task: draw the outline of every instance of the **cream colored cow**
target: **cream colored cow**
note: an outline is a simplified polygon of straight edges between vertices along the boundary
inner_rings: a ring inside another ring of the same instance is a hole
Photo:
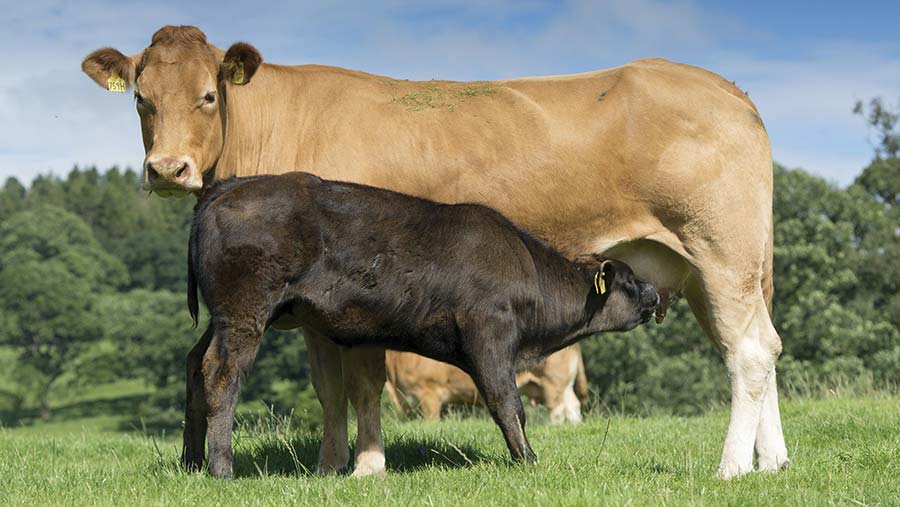
[[[482,403],[478,391],[470,376],[457,367],[412,353],[387,350],[385,354],[387,379],[385,387],[395,407],[409,416],[420,414],[424,419],[434,421],[440,419],[441,409],[447,405],[458,405],[469,406]],[[577,343],[549,356],[538,365],[516,375],[516,383],[520,391],[533,402],[547,407],[551,424],[578,423],[582,421],[581,404],[588,396],[588,387],[580,347]]]
[[[777,470],[789,463],[778,410],[775,365],[782,344],[769,316],[772,293],[772,160],[769,140],[760,116],[749,98],[731,82],[703,69],[659,59],[640,60],[615,68],[571,75],[469,83],[442,81],[413,82],[320,65],[285,66],[265,63],[254,47],[240,42],[223,51],[207,42],[204,33],[193,27],[164,27],[155,33],[149,46],[128,57],[109,47],[94,52],[83,61],[83,70],[105,89],[134,89],[146,153],[145,186],[163,197],[197,191],[206,181],[233,176],[306,170],[327,178],[365,183],[449,203],[476,202],[489,205],[545,239],[566,255],[602,254],[628,262],[639,276],[670,294],[684,294],[698,320],[724,358],[732,388],[731,418],[718,471],[725,479],[752,470],[755,447],[759,470]],[[385,377],[383,351],[344,350],[308,333],[313,382],[326,416],[319,471],[339,471],[348,464],[347,398],[357,410],[359,427],[354,474],[365,475],[385,470],[378,404]],[[203,462],[205,419],[195,375],[209,344],[205,336],[188,357],[188,391],[184,450],[186,463]]]

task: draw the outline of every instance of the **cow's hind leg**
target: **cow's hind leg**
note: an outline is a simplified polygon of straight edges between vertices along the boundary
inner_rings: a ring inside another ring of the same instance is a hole
[[[187,356],[186,375],[186,403],[183,439],[182,465],[189,470],[201,470],[205,456],[205,446],[207,426],[207,412],[202,372],[203,358],[208,348],[213,335],[213,328],[210,324],[200,339]]]
[[[310,330],[305,329],[304,334],[310,359],[311,377],[316,394],[324,413],[324,424],[323,439],[320,446],[318,466],[318,474],[330,474],[340,472],[346,468],[349,461],[349,452],[347,430],[347,401],[342,378],[341,350],[338,346]]]
[[[763,404],[756,439],[757,467],[758,471],[777,471],[789,467],[789,461],[782,426],[778,401],[778,396],[775,367],[773,367],[769,377],[767,390]]]
[[[773,368],[769,378],[769,383],[763,404],[756,441],[757,467],[759,471],[776,471],[789,467],[789,461],[782,426],[778,401],[778,394],[775,369]],[[770,315],[772,314],[773,280],[771,275],[773,258],[773,246],[770,238],[766,253],[766,262],[764,266],[764,277],[761,285]]]
[[[386,377],[384,349],[363,347],[361,348],[342,349],[341,354],[345,390],[357,414],[357,441],[353,476],[361,477],[385,472],[385,460],[381,429],[380,407],[382,393]]]
[[[238,398],[242,379],[250,369],[255,359],[264,329],[256,321],[215,325],[215,329],[209,346],[203,358],[202,369],[206,398],[209,453],[209,471],[212,476],[229,479],[233,473],[232,433],[234,413]]]
[[[718,473],[726,479],[752,471],[754,445],[756,441],[769,388],[774,384],[775,361],[781,351],[781,341],[771,321],[764,297],[754,273],[735,273],[719,266],[705,264],[703,270],[699,270],[699,280],[692,280],[687,296],[698,320],[706,329],[723,355],[731,383],[731,417]]]

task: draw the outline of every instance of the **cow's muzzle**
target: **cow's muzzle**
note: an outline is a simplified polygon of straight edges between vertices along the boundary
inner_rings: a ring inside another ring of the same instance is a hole
[[[155,192],[163,197],[182,196],[198,190],[202,187],[202,180],[192,159],[188,157],[149,156],[145,161],[144,166],[145,180],[143,189]]]

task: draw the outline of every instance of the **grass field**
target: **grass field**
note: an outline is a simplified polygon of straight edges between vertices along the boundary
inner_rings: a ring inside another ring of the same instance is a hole
[[[530,438],[541,459],[537,466],[510,465],[499,431],[489,419],[456,419],[435,423],[385,419],[385,437],[389,473],[384,478],[320,477],[309,474],[315,465],[319,435],[290,428],[273,417],[246,421],[236,435],[235,480],[219,481],[202,474],[182,472],[177,466],[178,440],[112,431],[116,426],[113,416],[96,416],[73,421],[0,430],[0,502],[4,505],[297,505],[900,505],[900,399],[871,397],[863,399],[837,398],[813,401],[790,401],[783,404],[784,425],[792,460],[792,468],[780,474],[755,474],[725,483],[715,478],[720,446],[727,424],[727,411],[694,418],[655,417],[642,419],[619,416],[608,419],[591,417],[579,427],[552,427],[540,424],[529,425]]]

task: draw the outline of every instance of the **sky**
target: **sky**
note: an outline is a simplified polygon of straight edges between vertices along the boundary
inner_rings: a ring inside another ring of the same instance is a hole
[[[129,55],[146,48],[155,29],[167,24],[193,24],[204,30],[210,42],[222,48],[241,40],[257,46],[266,61],[285,64],[318,63],[346,67],[402,79],[483,80],[580,72],[615,66],[643,57],[660,57],[704,67],[736,82],[755,101],[770,134],[775,161],[790,167],[801,167],[841,185],[849,184],[873,157],[873,138],[862,118],[851,114],[855,102],[880,95],[895,105],[900,99],[900,1],[875,2],[699,1],[615,0],[545,2],[528,0],[341,1],[241,2],[91,0],[59,2],[2,0],[0,40],[0,182],[11,175],[28,184],[37,174],[66,175],[74,165],[140,167],[144,154],[132,94],[108,93],[80,71],[81,60],[92,50],[110,45]]]

